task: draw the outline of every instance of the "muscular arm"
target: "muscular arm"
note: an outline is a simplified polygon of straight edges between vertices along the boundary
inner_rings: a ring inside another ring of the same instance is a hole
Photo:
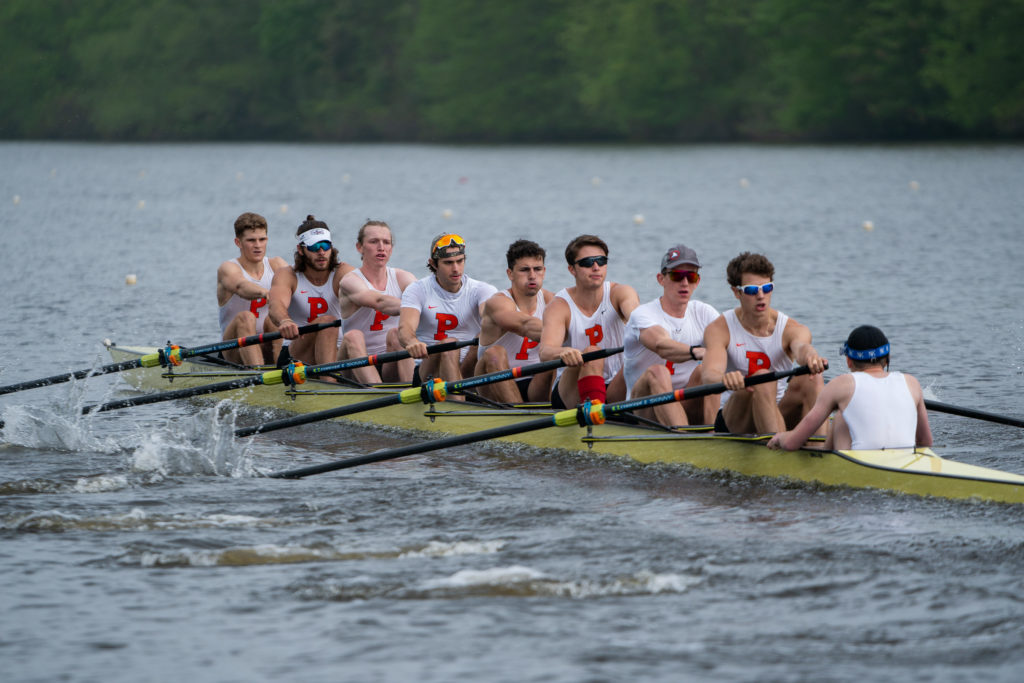
[[[927,414],[927,410],[923,398],[923,392],[917,379],[908,375],[904,375],[913,398],[914,398],[917,412],[917,421],[915,442],[918,447],[930,446],[934,443]]]
[[[728,356],[727,351],[729,340],[729,331],[724,317],[720,316],[705,329],[704,336],[705,351],[703,357],[702,380],[707,383],[723,382],[726,372]],[[730,373],[740,375],[740,381],[742,385],[742,373]]]
[[[226,261],[218,267],[217,278],[218,305],[223,306],[233,294],[250,301],[268,296],[268,291],[258,284],[245,277],[242,268],[231,261]]]
[[[416,331],[420,318],[420,310],[408,307],[401,307],[399,315],[399,324],[398,331],[399,341],[404,348],[408,351],[413,358],[422,358],[426,356],[426,344],[418,340],[416,335]]]
[[[639,339],[642,344],[665,360],[679,363],[695,359],[700,360],[704,357],[706,350],[699,347],[693,347],[693,356],[691,356],[691,346],[684,343],[675,341],[661,325],[652,325],[641,331]]]
[[[638,296],[636,290],[631,286],[620,283],[614,283],[611,289],[610,296],[611,302],[618,312],[620,318],[624,323],[628,322],[630,315],[639,304]]]
[[[543,326],[542,320],[517,309],[514,302],[506,296],[499,293],[491,297],[485,304],[484,315],[490,317],[494,324],[504,332],[510,332],[535,341],[540,341]]]
[[[811,343],[811,334],[808,328],[792,319],[788,319],[783,335],[783,341],[784,347],[789,355],[798,365],[807,365],[813,374],[823,373],[826,366],[825,360],[821,358]]]
[[[582,354],[580,350],[562,346],[568,334],[570,311],[567,303],[562,298],[555,298],[545,309],[538,353],[540,360],[545,361],[561,359],[569,366],[578,366],[583,364]]]
[[[793,430],[780,432],[773,436],[766,445],[773,450],[795,450],[800,448],[807,440],[824,422],[833,411],[847,404],[852,396],[855,386],[855,381],[851,375],[842,375],[829,382],[819,395],[813,407],[801,420]]]
[[[361,307],[372,308],[389,316],[399,315],[401,302],[400,298],[386,294],[371,288],[353,271],[342,277],[339,286],[339,295],[342,305],[342,313],[346,318],[354,312],[356,308]]]
[[[268,316],[273,324],[277,325],[284,339],[292,339],[298,336],[298,326],[294,321],[290,321],[288,314],[288,308],[294,291],[297,285],[297,279],[292,268],[287,266],[275,272],[269,294],[269,311]]]

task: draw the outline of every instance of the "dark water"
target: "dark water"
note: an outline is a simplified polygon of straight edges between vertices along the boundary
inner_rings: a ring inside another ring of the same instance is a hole
[[[114,377],[0,397],[5,428],[0,439],[0,649],[6,681],[254,680],[465,681],[772,680],[1018,680],[1024,657],[1024,511],[1021,506],[946,501],[808,486],[480,445],[291,482],[258,478],[254,474],[410,442],[408,436],[326,423],[235,443],[231,427],[261,418],[228,405],[161,404],[78,419],[74,407],[126,391]],[[241,211],[258,211],[270,219],[271,253],[286,255],[294,227],[310,212],[350,239],[366,217],[389,220],[398,239],[393,262],[423,275],[428,239],[439,230],[456,229],[469,240],[469,274],[501,285],[505,245],[516,237],[534,238],[549,249],[549,289],[569,284],[561,250],[579,232],[599,233],[611,244],[611,278],[636,285],[644,301],[655,297],[654,271],[666,246],[680,240],[695,247],[706,265],[698,297],[722,309],[730,305],[723,265],[740,250],[765,251],[777,266],[775,305],[810,326],[820,349],[838,362],[837,347],[854,325],[869,322],[883,327],[894,344],[894,365],[918,375],[930,398],[999,413],[1024,416],[1024,310],[1018,301],[1024,150],[1014,147],[609,147],[527,148],[240,145],[116,146],[0,143],[0,385],[107,362],[99,342],[201,344],[217,339],[214,287],[216,265],[233,255],[231,223]],[[931,419],[940,454],[974,463],[1021,472],[1022,430],[939,414]]]

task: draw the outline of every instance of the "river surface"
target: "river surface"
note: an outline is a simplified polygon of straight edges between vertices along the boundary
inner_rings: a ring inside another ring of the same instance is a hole
[[[259,419],[245,409],[179,401],[76,418],[76,407],[130,391],[115,375],[0,396],[0,572],[0,659],[6,681],[704,681],[1019,680],[1024,661],[1024,507],[819,487],[575,456],[497,450],[486,443],[289,482],[257,474],[412,442],[408,436],[328,422],[235,442],[231,426]],[[468,274],[503,286],[505,247],[516,237],[535,239],[549,250],[548,289],[570,284],[561,251],[581,231],[602,235],[611,247],[610,279],[634,284],[644,302],[657,296],[654,273],[666,248],[679,240],[697,249],[705,268],[697,297],[722,310],[732,305],[724,264],[741,250],[763,251],[776,265],[774,305],[811,327],[818,349],[840,368],[839,346],[853,326],[869,322],[884,329],[893,344],[893,367],[916,374],[930,399],[1019,417],[1024,415],[1024,307],[1021,303],[1024,148],[1010,146],[830,147],[719,146],[467,147],[383,145],[115,145],[0,142],[0,385],[110,362],[100,343],[198,345],[218,339],[214,286],[217,264],[236,254],[231,223],[244,210],[269,219],[271,254],[290,258],[293,231],[308,212],[326,221],[341,244],[351,244],[365,218],[390,221],[397,241],[392,262],[423,276],[430,236],[455,229],[468,240]],[[932,413],[937,452],[967,462],[1024,473],[1024,432],[1015,427]]]

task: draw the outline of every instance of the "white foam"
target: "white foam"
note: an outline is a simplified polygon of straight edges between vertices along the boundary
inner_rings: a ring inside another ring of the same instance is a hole
[[[485,585],[506,585],[540,580],[544,579],[544,574],[531,568],[518,565],[504,567],[498,567],[481,570],[468,569],[459,571],[448,577],[432,582],[433,587],[465,587]]]
[[[441,557],[482,554],[492,554],[498,552],[505,546],[506,542],[502,540],[495,540],[491,541],[463,541],[444,543],[436,541],[431,541],[423,549],[404,552],[399,555],[400,558],[429,557]]]
[[[120,490],[128,487],[129,483],[127,477],[123,475],[107,475],[98,477],[84,478],[79,478],[72,488],[79,493],[99,493]]]

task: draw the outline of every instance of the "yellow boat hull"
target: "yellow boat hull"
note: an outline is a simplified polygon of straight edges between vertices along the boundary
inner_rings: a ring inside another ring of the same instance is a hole
[[[641,426],[609,424],[592,427],[553,427],[501,439],[538,448],[588,452],[614,457],[627,457],[643,463],[672,463],[757,477],[773,477],[826,485],[881,489],[914,495],[1024,503],[1024,476],[944,459],[927,448],[866,451],[828,451],[808,449],[791,452],[772,451],[764,447],[767,436],[725,435],[702,431],[674,433]],[[454,401],[430,405],[399,404],[335,419],[420,432],[440,434],[466,434],[551,414],[549,410],[524,408],[507,410]],[[258,407],[305,414],[393,394],[391,389],[355,389],[313,380],[294,389],[260,385],[214,395],[218,401],[227,398]],[[177,368],[143,368],[123,372],[124,379],[140,390],[163,391],[223,381],[245,374],[190,358]],[[154,352],[150,347],[108,347],[115,363]]]

